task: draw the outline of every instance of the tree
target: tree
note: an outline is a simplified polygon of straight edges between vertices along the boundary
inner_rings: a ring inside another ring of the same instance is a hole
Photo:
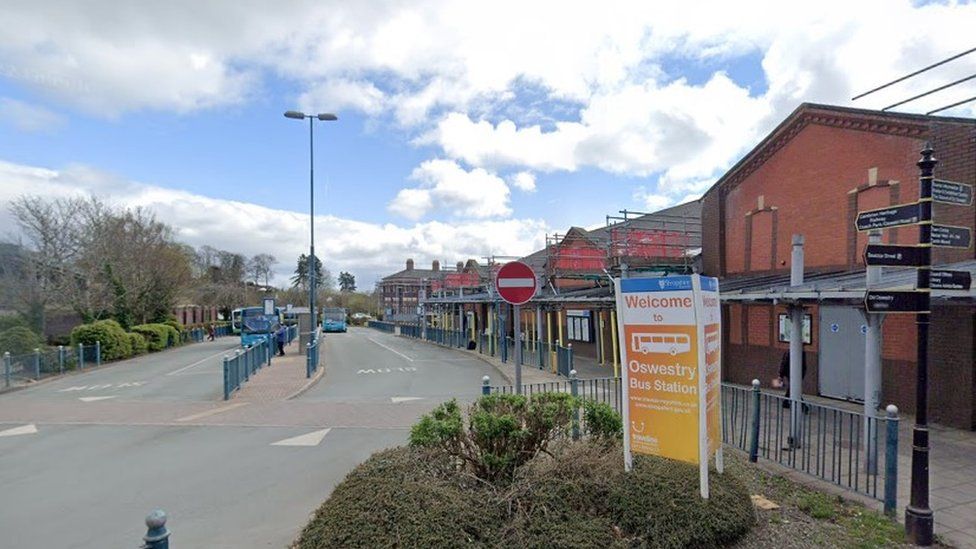
[[[301,254],[298,259],[296,269],[291,280],[293,286],[308,291],[308,269],[309,257],[305,254]],[[314,258],[316,287],[319,289],[326,290],[335,284],[330,282],[331,276],[328,272],[323,269],[321,261],[316,257]]]
[[[265,287],[269,286],[269,282],[273,272],[273,268],[277,263],[276,258],[272,255],[263,253],[254,256],[249,262],[249,271],[255,285],[259,285],[262,279]]]
[[[355,276],[348,272],[341,272],[339,276],[339,281],[340,291],[346,293],[353,292],[357,291],[356,290]]]

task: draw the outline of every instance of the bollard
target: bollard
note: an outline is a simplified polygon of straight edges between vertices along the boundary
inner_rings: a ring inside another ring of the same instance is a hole
[[[573,354],[572,343],[569,343],[567,347],[567,366],[570,371],[574,371],[573,360]]]
[[[82,370],[84,367],[84,348],[82,343],[78,343],[78,370]]]
[[[225,356],[223,358],[223,373],[224,385],[223,400],[229,400],[230,392],[230,376],[229,357]]]
[[[885,474],[884,493],[884,513],[890,517],[894,517],[896,509],[898,465],[897,461],[899,421],[898,408],[892,404],[887,406],[886,411],[887,415],[886,430]]]
[[[4,370],[5,387],[10,387],[10,382],[12,361],[11,356],[9,352],[5,352],[3,356]]]
[[[63,345],[59,345],[58,348],[59,372],[59,374],[63,374],[64,370],[65,357]]]
[[[749,456],[749,461],[755,463],[758,459],[758,453],[760,426],[760,382],[757,378],[752,380],[752,391],[753,395],[752,402],[752,411],[751,432]]]
[[[95,347],[96,349],[96,366],[100,366],[101,364],[101,350],[100,341],[96,341]]]
[[[306,347],[306,377],[309,378],[311,377],[312,367],[312,350],[311,352],[312,344],[307,342]]]
[[[145,523],[147,527],[147,532],[143,539],[145,542],[141,549],[169,549],[168,541],[170,533],[166,527],[167,516],[163,510],[154,510],[146,516]]]
[[[490,379],[488,375],[484,375],[482,379],[482,395],[490,395]]]
[[[573,440],[578,440],[580,435],[580,412],[579,403],[577,402],[573,404],[574,408],[572,423],[572,436]],[[571,393],[574,400],[578,399],[578,383],[577,372],[574,370],[570,370],[569,373]]]
[[[40,352],[39,348],[34,348],[34,364],[35,380],[40,380]]]

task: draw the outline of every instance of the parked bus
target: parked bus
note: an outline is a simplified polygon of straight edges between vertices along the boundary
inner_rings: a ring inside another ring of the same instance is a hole
[[[347,316],[346,309],[342,308],[323,308],[323,331],[328,332],[347,332]]]
[[[231,327],[233,335],[239,335],[241,332],[241,308],[237,308],[232,311],[231,318]]]
[[[246,307],[241,309],[241,342],[242,346],[254,345],[263,339],[270,339],[273,335],[280,325],[280,312],[273,315],[265,315],[263,307]]]

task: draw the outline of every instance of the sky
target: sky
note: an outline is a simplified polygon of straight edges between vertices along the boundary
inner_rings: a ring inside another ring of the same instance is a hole
[[[149,3],[15,0],[0,3],[0,239],[19,238],[7,205],[20,195],[93,195],[120,206],[145,206],[174,228],[179,240],[198,247],[205,244],[249,255],[272,253],[278,260],[276,281],[283,285],[309,243],[309,123],[282,117],[284,110],[335,113],[338,121],[314,123],[316,252],[331,272],[352,271],[363,290],[413,257],[419,266],[497,255],[521,256],[543,247],[547,234],[563,233],[571,226],[594,227],[619,210],[652,211],[697,198],[803,101],[877,109],[976,72],[976,53],[855,102],[853,95],[975,46],[976,2],[880,1],[763,2],[486,2],[429,1],[341,2],[174,1]],[[922,113],[976,95],[976,79],[895,109]],[[973,117],[976,101],[941,114]]]

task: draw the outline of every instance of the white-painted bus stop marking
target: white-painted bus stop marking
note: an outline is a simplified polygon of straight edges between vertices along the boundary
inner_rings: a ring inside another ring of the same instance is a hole
[[[116,398],[116,395],[110,396],[102,396],[84,397],[80,397],[79,400],[83,402],[91,402],[104,400]]]
[[[423,397],[391,397],[392,404],[393,403],[398,403],[419,400],[423,400]]]
[[[365,369],[361,369],[356,372],[360,375],[367,374],[382,373],[405,372],[413,372],[417,371],[417,367],[397,367],[395,368],[387,368]]]
[[[231,410],[249,404],[246,402],[237,402],[224,406],[177,419],[178,422],[187,422],[211,416]]]
[[[272,443],[273,446],[318,446],[331,429],[332,428],[327,428]]]
[[[531,288],[535,287],[536,281],[532,278],[500,278],[496,281],[499,288]]]
[[[410,362],[414,362],[414,359],[403,354],[398,351],[387,346],[369,337],[368,340],[383,348],[400,356]]]
[[[170,376],[177,375],[184,371],[199,365],[213,358],[230,353],[232,351],[229,349],[223,350],[215,354],[211,355],[189,365],[180,368],[174,371],[168,373],[165,375]]]
[[[142,381],[137,381],[135,382],[126,382],[115,384],[106,384],[92,385],[74,386],[58,390],[57,392],[66,392],[83,391],[102,390],[109,389],[114,387],[119,388],[139,387],[147,383]]]
[[[34,424],[29,424],[22,426],[13,428],[2,431],[0,431],[0,437],[15,436],[19,435],[32,434],[36,434],[38,431]]]

